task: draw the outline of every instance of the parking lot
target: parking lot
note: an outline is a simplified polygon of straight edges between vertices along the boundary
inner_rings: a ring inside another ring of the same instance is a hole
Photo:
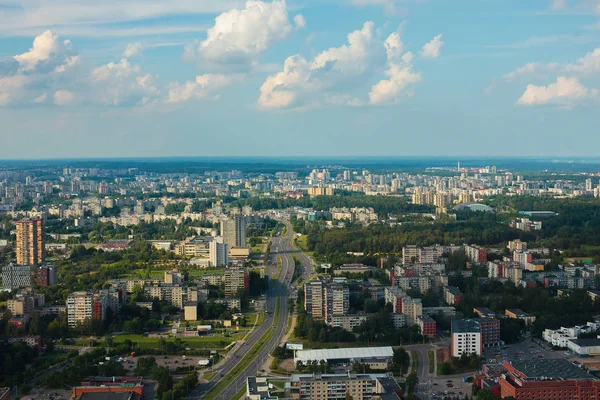
[[[529,337],[519,343],[508,345],[501,347],[494,347],[483,350],[487,361],[494,360],[501,362],[505,359],[511,360],[526,359],[538,359],[575,358],[575,356],[563,350],[554,351],[547,343],[537,339],[534,341]]]
[[[442,399],[446,398],[451,399],[463,399],[466,395],[471,396],[472,390],[472,384],[468,382],[463,382],[462,376],[439,376],[436,378],[432,378],[431,383],[425,382],[420,383],[419,388],[419,393],[421,394],[421,398],[429,398],[428,394],[431,390],[431,399]]]

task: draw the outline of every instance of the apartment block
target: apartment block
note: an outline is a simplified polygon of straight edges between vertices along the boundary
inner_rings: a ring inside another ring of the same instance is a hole
[[[224,278],[225,286],[225,297],[233,297],[237,295],[239,290],[242,289],[247,291],[249,288],[249,275],[246,269],[242,267],[230,267],[225,270]]]
[[[451,327],[451,356],[460,358],[464,354],[468,355],[473,354],[481,355],[483,350],[481,335],[481,327],[475,320],[466,320],[453,320]]]
[[[43,218],[31,218],[15,222],[16,228],[16,257],[18,265],[41,265],[44,261],[44,239]]]
[[[285,398],[305,400],[333,400],[337,399],[344,400],[350,398],[358,400],[393,399],[401,399],[402,391],[396,382],[393,376],[385,374],[361,374],[350,373],[346,374],[294,374],[290,377],[290,381],[285,388]]]
[[[18,265],[10,264],[2,267],[2,291],[10,291],[21,288],[34,286],[35,280],[36,267],[33,265]]]
[[[483,263],[487,262],[487,250],[479,246],[473,245],[466,245],[465,243],[464,248],[466,255],[470,262],[477,263]]]
[[[108,306],[108,302],[105,295],[101,294],[96,294],[88,292],[73,292],[67,298],[67,308],[68,324],[70,328],[74,328],[78,325],[92,319],[99,320],[104,320]]]
[[[459,305],[462,299],[462,293],[457,287],[453,286],[445,286],[443,290],[444,299],[448,305]]]

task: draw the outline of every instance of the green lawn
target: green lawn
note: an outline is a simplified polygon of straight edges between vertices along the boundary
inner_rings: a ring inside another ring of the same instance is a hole
[[[417,352],[413,351],[411,351],[412,363],[413,361],[412,366],[411,373],[415,373],[416,375],[418,368],[418,357]]]
[[[306,234],[295,239],[294,242],[299,249],[304,251],[308,251],[307,242],[308,237]]]
[[[218,349],[223,348],[231,344],[234,340],[239,339],[239,335],[244,336],[241,334],[235,334],[230,337],[214,336],[185,338],[181,339],[184,347],[187,347],[195,349],[205,348]],[[155,349],[159,347],[160,338],[144,337],[143,335],[127,334],[125,335],[121,335],[114,337],[114,343],[117,344],[123,343],[127,339],[132,341],[137,347],[142,348]],[[172,342],[176,339],[170,338],[165,340],[168,342]]]
[[[216,372],[205,374],[204,373],[203,378],[208,381],[214,377],[214,376],[218,374]]]
[[[435,369],[434,360],[434,354],[432,350],[430,350],[429,352],[428,350],[429,366],[429,373],[432,374],[434,373],[434,367]]]

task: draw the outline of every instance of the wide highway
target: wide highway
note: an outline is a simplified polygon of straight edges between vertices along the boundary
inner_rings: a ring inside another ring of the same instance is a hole
[[[244,370],[231,380],[227,387],[218,394],[216,400],[229,400],[234,398],[236,393],[246,385],[246,378],[256,374],[274,348],[278,345],[285,332],[289,315],[288,306],[289,288],[294,274],[295,264],[291,254],[294,250],[291,245],[292,235],[292,229],[289,225],[286,234],[282,235],[281,226],[271,242],[271,250],[268,262],[268,270],[269,276],[273,277],[277,269],[277,256],[281,258],[281,268],[277,282],[271,281],[271,285],[267,294],[266,306],[269,313],[265,317],[264,322],[255,330],[244,344],[235,351],[219,369],[219,373],[208,382],[201,385],[198,390],[191,394],[188,398],[196,398],[201,397],[207,393],[239,363],[243,360],[248,361],[244,357],[249,351],[270,328],[275,332],[270,341],[255,355]],[[277,302],[279,302],[279,317],[276,325],[272,327]]]

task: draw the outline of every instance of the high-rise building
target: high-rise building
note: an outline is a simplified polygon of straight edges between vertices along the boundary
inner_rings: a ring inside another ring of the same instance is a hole
[[[335,315],[344,315],[348,314],[349,308],[349,287],[342,279],[336,279],[332,282],[327,282],[320,280],[314,280],[305,284],[305,309],[313,318],[323,320],[327,323],[331,324]]]
[[[33,286],[35,279],[35,266],[27,265],[18,265],[10,264],[2,267],[2,291],[10,291],[21,288]]]
[[[44,265],[39,267],[36,271],[36,286],[49,286],[57,284],[57,275],[56,268],[52,265]]]
[[[593,192],[593,182],[591,178],[587,178],[585,182],[586,186],[586,191],[589,192]]]
[[[244,216],[240,214],[237,214],[226,219],[222,219],[220,225],[220,236],[223,237],[224,242],[230,250],[233,247],[242,247],[246,246],[246,224]]]
[[[247,271],[245,268],[237,267],[226,268],[224,276],[225,288],[225,297],[235,297],[240,289],[249,290],[249,276]]]
[[[212,240],[209,245],[209,249],[210,267],[224,266],[228,264],[228,245],[224,243],[224,237],[215,237],[213,241]]]
[[[94,297],[92,293],[84,292],[73,292],[67,298],[67,308],[68,324],[70,328],[74,328],[78,325],[92,319],[93,315],[93,309]]]
[[[84,323],[89,320],[96,320],[103,321],[106,317],[107,310],[110,306],[110,302],[107,293],[73,292],[67,298],[67,308],[68,324],[70,328],[74,328],[78,325]]]
[[[452,337],[451,342],[451,356],[460,358],[463,354],[468,355],[474,354],[481,355],[483,350],[481,330],[480,326],[476,321],[467,319],[461,320],[453,320],[451,326],[451,333]]]
[[[38,265],[43,263],[44,259],[44,239],[43,222],[42,218],[34,218],[30,219],[27,219],[16,222],[16,252],[17,264],[22,265]]]

